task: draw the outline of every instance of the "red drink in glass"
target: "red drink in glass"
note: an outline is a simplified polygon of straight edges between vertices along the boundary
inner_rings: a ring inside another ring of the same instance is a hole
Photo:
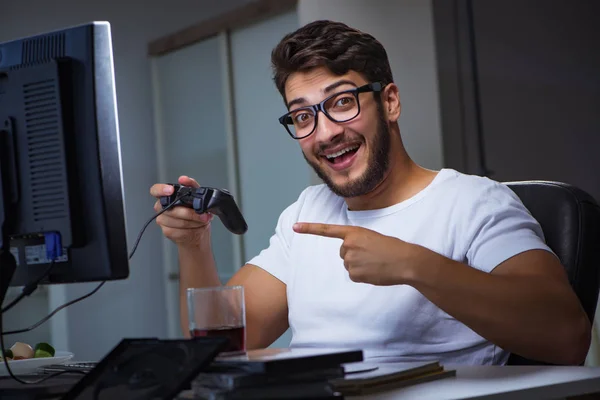
[[[227,337],[230,342],[229,346],[224,351],[230,352],[245,351],[245,326],[239,326],[235,327],[227,326],[219,327],[207,329],[195,329],[191,331],[191,337]]]
[[[227,337],[230,343],[225,352],[237,352],[246,350],[245,309],[243,286],[222,286],[207,288],[191,288],[187,291],[189,323],[189,329],[192,337]]]

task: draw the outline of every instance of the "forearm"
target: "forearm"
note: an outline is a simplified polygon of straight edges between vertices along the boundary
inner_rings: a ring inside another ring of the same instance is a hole
[[[206,235],[200,243],[194,246],[178,246],[180,279],[180,312],[181,326],[185,336],[189,337],[189,325],[187,301],[187,288],[197,288],[221,286],[211,247],[210,232],[207,230]]]
[[[573,332],[587,332],[589,323],[574,294],[555,280],[542,278],[538,276],[505,276],[486,273],[461,263],[449,259],[426,249],[422,249],[425,255],[409,283],[440,308],[469,327],[475,332],[508,351],[527,357],[552,363],[565,363],[578,362],[561,353],[560,349],[566,349],[568,354],[573,354],[572,349],[578,338],[573,338]]]

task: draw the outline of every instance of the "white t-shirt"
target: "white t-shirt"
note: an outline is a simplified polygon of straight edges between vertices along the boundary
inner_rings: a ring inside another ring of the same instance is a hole
[[[379,286],[351,281],[339,255],[342,239],[295,233],[292,228],[295,221],[359,226],[423,246],[445,256],[489,273],[499,264],[517,254],[530,249],[550,249],[546,246],[541,228],[515,194],[505,185],[486,178],[463,174],[451,169],[442,169],[430,185],[411,198],[387,208],[364,211],[349,211],[344,200],[331,192],[326,185],[311,186],[304,190],[296,201],[282,212],[268,247],[248,262],[262,268],[286,284],[290,328],[293,335],[290,347],[362,348],[366,358],[381,362],[438,360],[445,363],[470,364],[505,364],[509,354],[483,338],[432,303],[413,287],[407,285]]]

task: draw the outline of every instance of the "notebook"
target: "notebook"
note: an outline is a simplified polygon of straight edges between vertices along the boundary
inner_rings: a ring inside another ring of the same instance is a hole
[[[345,366],[346,374],[343,378],[337,378],[330,381],[334,389],[344,395],[364,395],[387,390],[393,389],[444,378],[453,377],[457,374],[455,370],[446,370],[437,362],[413,362],[409,363],[372,364],[364,363],[349,364]]]

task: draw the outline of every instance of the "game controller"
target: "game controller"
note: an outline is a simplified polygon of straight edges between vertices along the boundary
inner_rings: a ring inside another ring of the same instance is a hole
[[[174,188],[174,192],[169,196],[161,196],[160,202],[163,209],[175,202],[173,206],[185,206],[194,209],[196,213],[200,214],[208,212],[218,216],[225,227],[231,232],[235,234],[244,234],[248,228],[247,224],[233,197],[227,190],[208,187],[199,187],[197,188],[185,186],[178,184],[171,184]]]

